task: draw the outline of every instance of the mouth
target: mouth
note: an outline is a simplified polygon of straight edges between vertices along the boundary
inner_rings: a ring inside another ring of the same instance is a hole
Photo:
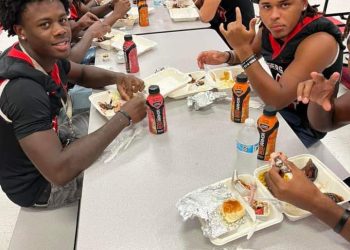
[[[69,49],[70,46],[69,39],[67,39],[54,43],[52,43],[52,46],[56,48],[58,50],[63,51],[67,51],[65,50]]]
[[[284,26],[282,25],[274,25],[270,27],[271,30],[278,33],[279,32],[281,32],[284,28]]]

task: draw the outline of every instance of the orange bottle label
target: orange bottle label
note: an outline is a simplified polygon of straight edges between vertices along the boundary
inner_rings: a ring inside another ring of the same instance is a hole
[[[142,1],[138,7],[139,17],[139,25],[143,27],[145,26],[149,26],[148,8],[148,6],[146,2],[144,1]]]
[[[270,159],[270,154],[275,151],[275,146],[276,142],[279,123],[276,116],[268,116],[262,115],[258,120],[257,124],[259,133],[260,135],[259,142],[258,155],[258,159],[266,161]]]
[[[232,94],[231,115],[231,120],[238,123],[244,123],[245,121],[249,116],[249,109],[250,91],[250,87],[248,83],[240,83],[236,82],[233,87],[232,90]]]

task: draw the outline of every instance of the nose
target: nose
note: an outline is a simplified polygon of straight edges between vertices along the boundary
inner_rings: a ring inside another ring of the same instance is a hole
[[[53,29],[53,33],[55,36],[59,36],[63,35],[67,33],[67,29],[68,29],[67,27],[57,22],[54,25]]]
[[[280,17],[280,12],[278,8],[277,7],[273,7],[270,14],[270,18],[274,20],[281,18]]]

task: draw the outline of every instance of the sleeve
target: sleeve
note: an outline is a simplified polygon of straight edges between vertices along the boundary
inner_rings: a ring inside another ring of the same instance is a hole
[[[31,80],[25,79],[17,79],[8,83],[8,84],[5,88],[1,98],[0,106],[5,115],[12,121],[14,132],[18,140],[23,138],[35,132],[48,130],[52,128],[52,123],[49,98],[44,89],[37,83]]]

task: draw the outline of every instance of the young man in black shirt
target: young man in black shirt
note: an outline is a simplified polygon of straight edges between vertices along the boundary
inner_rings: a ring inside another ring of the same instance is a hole
[[[343,51],[344,47],[341,40],[341,34],[338,28],[328,20],[320,15],[309,5],[307,0],[259,0],[259,7],[262,24],[257,34],[255,32],[256,19],[251,21],[249,31],[243,26],[240,10],[236,9],[237,21],[230,23],[226,29],[221,25],[221,31],[234,50],[226,52],[212,51],[202,52],[197,59],[199,67],[203,68],[203,63],[210,64],[218,64],[225,63],[236,64],[241,63],[254,89],[263,101],[268,105],[275,107],[281,114],[307,148],[326,135],[310,126],[307,116],[307,105],[296,101],[297,84],[308,79],[312,71],[322,72],[328,78],[333,72],[341,72]],[[263,56],[271,71],[272,77],[265,71],[257,60],[259,56]]]
[[[10,35],[18,35],[19,42],[3,52],[0,59],[0,184],[2,189],[13,202],[21,206],[37,206],[56,207],[64,205],[79,198],[81,191],[81,173],[92,164],[114,138],[126,127],[132,122],[137,123],[145,117],[146,113],[145,100],[141,96],[132,97],[134,93],[143,90],[144,86],[142,80],[120,73],[116,73],[89,66],[81,65],[65,60],[69,55],[71,32],[67,17],[68,9],[68,0],[43,0],[33,1],[5,0],[0,2],[0,22]],[[93,133],[83,137],[64,147],[61,142],[58,135],[57,117],[61,108],[69,106],[69,99],[67,95],[67,79],[81,83],[87,87],[97,88],[116,83],[119,92],[124,99],[128,100],[118,113],[102,127]]]

